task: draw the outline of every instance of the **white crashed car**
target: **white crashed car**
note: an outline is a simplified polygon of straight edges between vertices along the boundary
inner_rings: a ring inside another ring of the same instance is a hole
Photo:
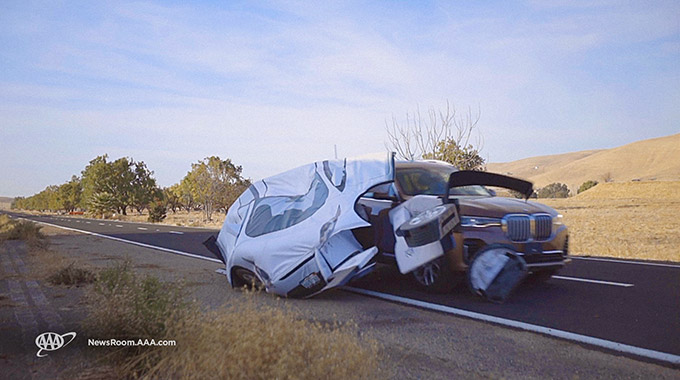
[[[355,206],[360,196],[374,186],[394,181],[395,171],[394,154],[387,154],[378,158],[331,160],[312,163],[256,182],[238,198],[229,209],[223,226],[216,238],[209,239],[205,244],[226,266],[226,277],[233,287],[260,283],[268,292],[287,297],[309,297],[328,289],[342,285],[369,272],[375,264],[374,256],[379,252],[379,247],[360,244],[352,231],[371,226],[364,215],[360,217],[361,208]],[[441,197],[421,195],[401,204],[390,211],[390,233],[394,233],[396,259],[402,272],[407,273],[443,255],[444,251],[439,243],[459,222],[456,205],[443,203]],[[433,228],[426,226],[431,220]]]

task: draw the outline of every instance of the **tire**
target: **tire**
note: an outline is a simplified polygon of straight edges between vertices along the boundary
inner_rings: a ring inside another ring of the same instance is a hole
[[[416,269],[412,273],[413,279],[419,287],[430,293],[448,293],[462,280],[462,276],[451,271],[447,256],[442,256]]]
[[[253,272],[247,269],[237,266],[232,269],[232,277],[233,287],[241,287],[245,286],[249,289],[263,289],[264,287],[263,283],[259,279]]]

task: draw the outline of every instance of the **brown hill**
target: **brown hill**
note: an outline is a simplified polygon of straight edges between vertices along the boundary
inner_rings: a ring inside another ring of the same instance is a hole
[[[555,155],[534,157],[506,163],[488,163],[488,171],[507,174],[530,180],[539,188],[554,182],[566,183],[574,193],[582,183],[588,180],[603,182],[607,179],[617,182],[623,182],[635,180],[680,180],[680,133],[664,137],[639,141],[612,149],[584,151]]]

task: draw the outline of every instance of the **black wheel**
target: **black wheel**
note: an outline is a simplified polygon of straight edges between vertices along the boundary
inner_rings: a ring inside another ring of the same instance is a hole
[[[418,268],[412,272],[413,277],[418,286],[431,293],[448,293],[461,281],[462,277],[451,271],[447,256],[442,256]]]
[[[251,271],[247,269],[240,267],[234,267],[232,270],[232,281],[234,287],[240,287],[245,286],[251,289],[263,289],[263,284],[257,276]]]

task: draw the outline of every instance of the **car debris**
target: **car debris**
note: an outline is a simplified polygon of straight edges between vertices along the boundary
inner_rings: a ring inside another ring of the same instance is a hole
[[[509,246],[498,244],[492,244],[478,253],[473,260],[468,271],[469,286],[472,292],[496,303],[503,303],[520,282],[527,276],[528,272],[526,263],[522,257]]]

